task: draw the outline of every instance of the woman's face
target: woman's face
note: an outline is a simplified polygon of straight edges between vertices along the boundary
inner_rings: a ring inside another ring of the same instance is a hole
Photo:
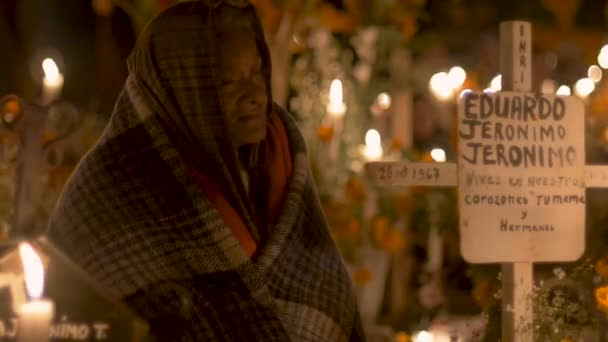
[[[219,62],[220,70],[220,87],[219,92],[223,112],[226,118],[230,137],[235,147],[240,147],[244,145],[257,143],[265,139],[267,118],[267,97],[261,57],[256,45],[253,33],[245,31],[223,32],[220,38],[220,58]]]

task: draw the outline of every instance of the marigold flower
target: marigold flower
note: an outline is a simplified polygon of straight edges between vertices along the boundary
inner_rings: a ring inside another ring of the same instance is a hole
[[[390,223],[389,219],[383,216],[375,216],[371,221],[371,226],[372,238],[375,243],[382,245],[383,240],[384,240],[386,235],[390,228]]]
[[[398,138],[393,138],[389,146],[389,151],[393,152],[394,151],[399,151],[402,149],[403,145],[402,141]]]
[[[317,136],[321,141],[328,142],[333,138],[334,132],[333,127],[329,126],[320,126],[317,131]]]
[[[603,312],[608,314],[608,286],[602,286],[604,287],[600,287],[595,290],[595,297],[598,307]]]
[[[410,342],[412,341],[409,335],[404,332],[398,332],[395,336],[395,342]]]
[[[394,229],[390,229],[385,235],[383,242],[383,246],[385,250],[391,254],[396,254],[402,251],[405,247],[406,240],[403,233]]]
[[[359,203],[363,202],[366,198],[366,193],[364,185],[359,179],[355,178],[350,178],[345,185],[345,195],[348,200],[355,203]]]
[[[427,152],[426,154],[425,152],[421,159],[422,162],[435,162],[430,152]]]
[[[608,259],[604,257],[597,260],[595,267],[597,274],[603,277],[608,279]]]
[[[472,291],[472,295],[475,300],[481,307],[485,307],[489,305],[494,299],[494,294],[495,290],[490,281],[484,279],[476,283]]]
[[[411,195],[408,191],[404,193],[399,193],[394,195],[393,198],[393,206],[398,214],[402,216],[406,216],[409,215],[412,207],[412,200]]]
[[[352,278],[354,283],[361,286],[367,284],[372,279],[373,275],[373,274],[369,269],[365,268],[359,268],[353,272]]]

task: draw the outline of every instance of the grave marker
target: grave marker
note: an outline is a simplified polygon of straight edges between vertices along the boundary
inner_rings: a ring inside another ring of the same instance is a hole
[[[503,91],[493,94],[469,93],[459,100],[459,126],[458,163],[442,163],[376,162],[366,164],[366,172],[381,186],[458,186],[461,245],[461,254],[470,263],[502,263],[503,290],[502,341],[533,341],[532,304],[533,262],[552,262],[575,261],[584,251],[585,187],[608,187],[608,166],[585,166],[584,123],[584,106],[578,98],[531,93],[531,24],[521,20],[500,23],[501,45],[500,60]]]

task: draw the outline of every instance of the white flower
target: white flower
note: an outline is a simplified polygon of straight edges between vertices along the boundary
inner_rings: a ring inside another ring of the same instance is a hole
[[[362,85],[366,85],[369,81],[371,77],[371,75],[372,69],[370,65],[366,63],[359,63],[353,68],[353,73],[358,82]]]
[[[326,29],[319,29],[312,35],[311,39],[312,37],[311,45],[315,47],[318,50],[320,50],[328,48],[331,42],[332,38],[330,32]]]
[[[560,280],[562,280],[566,275],[565,271],[561,268],[555,268],[553,271],[554,275]]]

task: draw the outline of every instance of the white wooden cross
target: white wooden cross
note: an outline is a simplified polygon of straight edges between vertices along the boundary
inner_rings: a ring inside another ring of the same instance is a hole
[[[470,263],[502,263],[502,341],[533,342],[532,307],[533,262],[573,262],[583,254],[585,246],[585,188],[608,187],[608,166],[585,165],[584,125],[584,105],[578,98],[532,93],[531,23],[522,21],[509,21],[500,24],[500,65],[502,77],[502,91],[492,94],[471,92],[461,97],[458,107],[458,163],[375,162],[366,164],[366,173],[381,186],[458,186],[459,224],[462,256]]]

